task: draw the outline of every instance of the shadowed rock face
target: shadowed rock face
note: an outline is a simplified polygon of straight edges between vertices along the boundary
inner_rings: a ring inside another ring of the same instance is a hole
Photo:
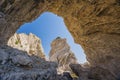
[[[11,37],[8,42],[8,45],[12,47],[20,50],[25,51],[30,55],[33,55],[38,56],[45,59],[45,57],[43,49],[41,42],[41,41],[38,37],[31,33],[28,35],[27,35],[23,33],[19,34],[15,33],[14,36]]]
[[[52,41],[51,46],[51,50],[49,54],[49,57],[50,61],[53,61],[58,63],[58,72],[61,73],[65,72],[66,71],[71,71],[70,67],[69,66],[71,63],[76,64],[77,64],[77,60],[74,54],[70,49],[70,46],[68,44],[66,39],[64,37],[64,39],[59,37],[57,38],[56,39]]]
[[[25,52],[11,47],[9,46],[5,46],[5,45],[1,47],[0,48],[0,80],[73,80],[73,79],[70,75],[69,73],[66,73],[58,75],[57,72],[56,67],[57,69],[57,64],[54,62],[46,61],[43,59],[37,56],[33,55],[32,56],[28,55],[29,54]]]
[[[78,76],[80,76],[78,77],[82,80],[117,80],[117,77],[112,73],[110,73],[112,72],[104,68],[98,66],[94,67],[86,68],[83,67],[79,64],[70,64],[70,67],[74,73]]]
[[[6,44],[8,40],[23,23],[32,21],[37,18],[40,14],[46,11],[49,11],[63,17],[66,25],[71,34],[73,35],[75,42],[80,43],[83,48],[87,57],[87,59],[93,67],[94,66],[100,66],[107,69],[116,75],[118,75],[120,71],[120,14],[120,1],[118,0],[51,0],[2,0],[0,2],[0,44]]]
[[[37,56],[29,56],[26,52],[16,49],[13,48],[8,46],[4,46],[0,47],[0,80],[56,80],[60,77],[57,76],[57,70],[56,72],[57,64],[55,63],[46,61],[43,59]]]

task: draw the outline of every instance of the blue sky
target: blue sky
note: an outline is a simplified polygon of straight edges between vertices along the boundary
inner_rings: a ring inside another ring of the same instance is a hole
[[[46,12],[44,13],[37,18],[37,19],[30,23],[26,23],[21,26],[17,31],[17,33],[25,33],[27,34],[32,33],[39,37],[41,39],[43,48],[44,48],[44,51],[47,57],[49,53],[51,48],[50,45],[53,40],[57,37],[66,38],[69,45],[70,45],[72,52],[74,52],[77,59],[78,59],[79,63],[84,63],[86,60],[83,49],[82,49],[80,45],[74,43],[74,41],[71,35],[67,29],[64,23],[64,22],[63,18],[58,16],[54,14],[49,12]]]

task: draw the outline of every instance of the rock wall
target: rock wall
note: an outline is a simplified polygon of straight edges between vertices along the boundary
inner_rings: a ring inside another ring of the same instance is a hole
[[[49,62],[44,60],[37,56],[29,56],[26,52],[16,49],[13,48],[8,46],[4,46],[0,47],[0,80],[59,80],[57,79],[62,80],[67,80],[65,79],[58,78],[60,77],[57,74],[57,69],[56,71],[57,65],[57,64],[53,62]]]
[[[120,1],[118,0],[51,0],[2,0],[0,2],[0,44],[6,44],[8,40],[15,32],[19,27],[21,25],[24,23],[32,21],[38,17],[41,14],[46,11],[49,11],[63,17],[66,25],[71,34],[73,35],[75,42],[80,43],[83,48],[87,57],[88,62],[89,61],[92,66],[100,66],[107,69],[113,73],[117,76],[120,74],[120,26]]]
[[[74,73],[78,76],[80,80],[119,80],[118,76],[117,78],[115,74],[114,76],[114,73],[110,73],[112,72],[107,69],[102,68],[101,66],[89,67],[90,68],[86,67],[83,67],[79,64],[70,64],[70,67]]]
[[[73,79],[70,74],[71,73],[66,72],[58,75],[57,69],[58,65],[56,62],[48,61],[47,61],[44,59],[45,57],[43,53],[41,44],[40,43],[40,39],[36,36],[31,33],[28,35],[27,35],[23,33],[21,34],[13,34],[15,35],[11,37],[8,42],[8,45],[4,45],[0,46],[0,80],[73,80]],[[32,49],[32,53],[31,51]]]
[[[70,46],[68,44],[66,39],[64,38],[57,37],[56,39],[52,41],[51,46],[51,50],[49,54],[49,58],[51,58],[48,60],[53,61],[58,63],[58,72],[61,73],[66,72],[64,71],[69,71],[70,73],[71,70],[69,66],[71,64],[77,64],[77,60],[74,54],[70,49]]]
[[[31,33],[28,35],[27,35],[23,33],[19,34],[16,33],[9,39],[8,44],[8,45],[19,50],[26,51],[29,55],[33,55],[38,56],[42,58],[46,58],[45,57],[42,45],[41,41],[38,37]]]

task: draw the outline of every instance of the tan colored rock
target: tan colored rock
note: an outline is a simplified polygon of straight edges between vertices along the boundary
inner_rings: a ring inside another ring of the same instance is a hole
[[[73,64],[77,63],[77,60],[74,54],[70,49],[70,46],[68,44],[66,39],[65,38],[61,38],[60,37],[56,38],[56,39],[52,41],[51,46],[51,50],[49,54],[50,58],[50,61],[53,61],[58,63],[58,71],[59,73],[63,73],[65,71],[71,71],[69,67],[69,64],[73,63]]]
[[[31,33],[28,35],[27,35],[23,33],[19,34],[16,33],[9,39],[8,44],[8,45],[12,47],[20,50],[25,51],[30,55],[33,55],[38,56],[42,58],[46,58],[45,57],[43,49],[41,42],[41,41],[38,37]]]
[[[106,68],[110,71],[112,71],[117,77],[120,73],[120,14],[120,1],[118,0],[1,0],[0,3],[0,12],[3,14],[0,14],[0,44],[6,44],[9,39],[23,23],[30,22],[37,18],[39,15],[46,11],[49,11],[54,13],[64,18],[64,21],[68,29],[74,38],[75,42],[81,44],[81,45],[85,52],[87,59],[91,65],[92,66],[100,66],[104,68]]]

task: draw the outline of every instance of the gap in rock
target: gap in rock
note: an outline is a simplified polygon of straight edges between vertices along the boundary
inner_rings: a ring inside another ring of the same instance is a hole
[[[48,57],[51,47],[50,46],[52,41],[57,37],[66,38],[69,45],[70,45],[71,49],[71,50],[75,55],[79,63],[83,63],[86,62],[86,57],[83,50],[81,46],[75,43],[74,42],[73,38],[68,30],[65,25],[64,22],[63,18],[58,16],[57,15],[50,12],[46,12],[44,13],[37,18],[37,19],[30,23],[26,23],[21,26],[16,32],[19,33],[23,33],[27,34],[32,33],[34,34],[41,39],[43,48],[44,50],[45,55]]]

